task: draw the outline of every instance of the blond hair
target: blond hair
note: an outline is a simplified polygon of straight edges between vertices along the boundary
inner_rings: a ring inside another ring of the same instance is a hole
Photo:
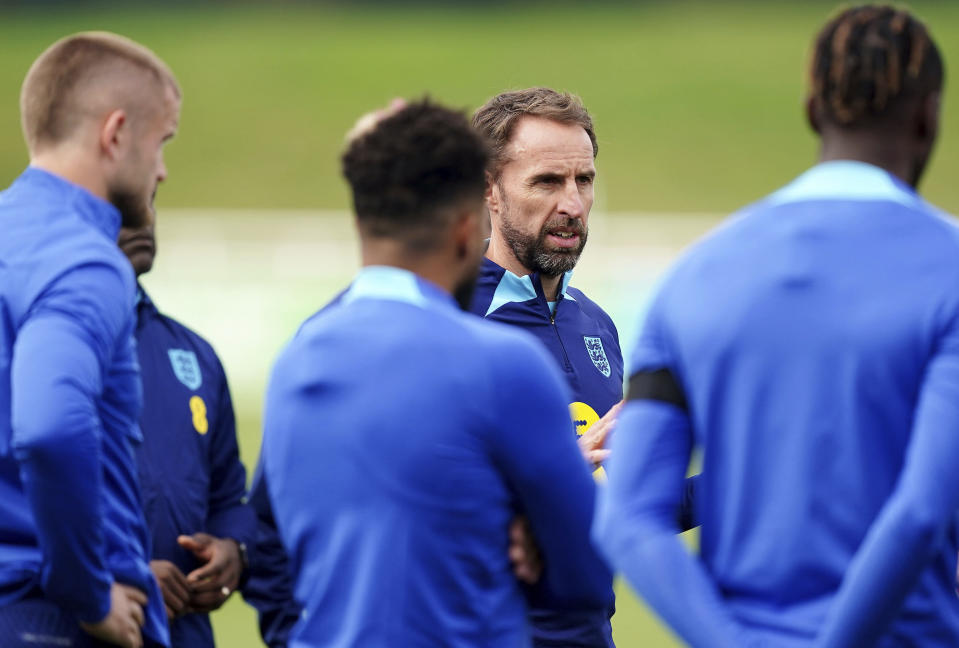
[[[22,85],[20,101],[22,127],[28,147],[32,153],[40,147],[57,144],[69,138],[84,118],[97,108],[133,107],[138,99],[154,102],[169,87],[178,99],[181,90],[170,68],[149,49],[127,38],[107,32],[84,32],[65,37],[52,45],[39,56],[29,70]],[[114,102],[114,106],[104,105],[106,101]]]

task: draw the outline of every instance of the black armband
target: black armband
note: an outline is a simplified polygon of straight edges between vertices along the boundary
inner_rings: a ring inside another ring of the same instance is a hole
[[[671,404],[684,411],[688,411],[688,404],[683,390],[669,369],[664,368],[650,371],[639,371],[631,376],[626,400],[652,400]]]

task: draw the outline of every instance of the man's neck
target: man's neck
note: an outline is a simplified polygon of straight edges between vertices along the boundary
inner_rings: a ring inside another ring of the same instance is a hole
[[[532,275],[532,271],[519,262],[512,250],[506,243],[493,234],[490,240],[489,246],[486,253],[486,257],[498,265],[518,276]],[[540,279],[543,291],[547,301],[556,301],[561,280],[563,275],[551,276],[540,274]]]
[[[454,290],[455,278],[449,266],[449,262],[435,254],[429,255],[411,255],[401,243],[385,239],[361,239],[361,266],[388,266],[407,270],[435,284],[451,295]]]
[[[83,188],[99,198],[107,200],[107,188],[105,180],[98,171],[98,167],[79,150],[67,143],[57,148],[34,154],[29,162],[31,166],[46,171]]]
[[[824,162],[840,160],[858,161],[872,165],[884,170],[915,188],[915,169],[913,160],[901,153],[904,148],[896,142],[893,133],[884,138],[867,132],[849,133],[836,132],[823,135],[819,162]]]

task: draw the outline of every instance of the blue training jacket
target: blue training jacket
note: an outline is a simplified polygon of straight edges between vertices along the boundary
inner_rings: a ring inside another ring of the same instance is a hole
[[[148,567],[149,541],[141,507],[134,452],[141,439],[137,421],[141,405],[141,390],[133,340],[135,285],[131,266],[116,245],[121,216],[113,205],[54,175],[31,166],[0,197],[0,607],[31,597],[42,597],[75,614],[79,621],[100,621],[109,612],[111,583],[117,581],[134,586],[149,594],[144,635],[157,643],[168,645],[167,621],[161,595]]]
[[[692,646],[904,646],[942,647],[959,645],[959,601],[955,593],[959,488],[959,230],[900,180],[878,168],[851,160],[820,163],[780,191],[741,212],[686,253],[669,274],[651,307],[636,352],[628,403],[621,416],[594,530],[611,558],[656,611]],[[694,446],[703,447],[703,468],[696,503],[701,524],[700,560],[690,555],[668,528],[668,512]]]
[[[296,598],[305,604],[291,646],[435,647],[522,646],[528,643],[526,604],[507,557],[508,525],[517,512],[525,512],[544,555],[545,576],[530,596],[559,609],[600,609],[611,603],[610,573],[588,542],[595,487],[572,436],[563,383],[540,345],[523,333],[480,320],[460,311],[448,294],[404,269],[369,266],[361,271],[339,304],[310,319],[281,354],[272,374],[264,416],[263,464],[278,527],[293,568]]]
[[[554,359],[572,393],[570,408],[577,434],[581,434],[623,397],[623,360],[616,328],[610,317],[594,302],[568,283],[572,273],[564,275],[554,317],[546,301],[538,275],[517,276],[484,258],[470,310],[475,314],[521,328],[536,336]],[[257,470],[251,489],[251,503],[259,517],[256,558],[251,567],[251,575],[243,590],[244,599],[258,610],[263,640],[272,648],[283,648],[287,643],[290,629],[298,616],[300,609],[293,599],[290,568],[275,530],[274,516],[267,495],[267,485],[262,470]],[[534,642],[560,641],[567,645],[608,646],[612,644],[609,610],[553,613],[538,610],[531,613],[534,624]],[[679,528],[685,530],[694,526],[692,513],[695,479],[689,479],[686,485],[678,516]]]
[[[203,532],[222,538],[231,538],[252,548],[254,544],[255,520],[253,511],[246,503],[246,473],[239,457],[232,400],[223,367],[210,344],[182,324],[160,313],[141,288],[137,312],[136,338],[144,392],[144,405],[140,423],[144,440],[137,453],[145,513],[152,540],[152,559],[169,560],[186,575],[201,565],[192,554],[177,545],[177,536]],[[208,614],[187,614],[170,623],[171,645],[175,648],[201,648],[215,645]]]

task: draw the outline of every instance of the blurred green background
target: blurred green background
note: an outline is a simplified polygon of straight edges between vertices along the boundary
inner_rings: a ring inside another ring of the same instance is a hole
[[[543,84],[579,93],[594,116],[600,145],[596,203],[590,223],[590,244],[573,281],[609,310],[620,329],[627,352],[650,285],[683,246],[717,222],[722,215],[784,184],[814,161],[817,144],[802,120],[805,68],[812,36],[837,5],[821,1],[584,3],[206,3],[95,5],[41,1],[14,3],[0,1],[0,184],[7,185],[28,163],[19,128],[18,89],[30,62],[53,40],[78,30],[105,29],[125,34],[151,47],[173,67],[185,92],[180,134],[166,149],[170,177],[158,196],[161,258],[144,283],[161,308],[206,335],[219,350],[232,382],[243,458],[251,468],[258,452],[262,394],[271,359],[300,322],[346,284],[357,266],[346,192],[337,167],[344,133],[360,115],[395,96],[432,98],[470,111],[501,90]],[[948,212],[959,209],[957,111],[947,89],[940,143],[922,190]],[[622,586],[614,627],[619,646],[672,646],[676,642]],[[959,61],[959,2],[911,2],[911,6],[930,26],[949,65]],[[260,646],[250,611],[235,597],[214,619],[221,647]]]

